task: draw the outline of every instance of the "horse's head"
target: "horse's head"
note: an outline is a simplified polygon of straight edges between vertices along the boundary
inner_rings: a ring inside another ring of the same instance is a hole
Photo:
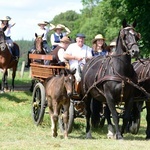
[[[3,29],[0,28],[0,51],[4,51],[6,47],[5,40],[5,35]]]
[[[75,70],[63,69],[64,79],[64,85],[67,92],[67,94],[69,97],[72,96],[74,87],[75,79],[74,75],[76,71],[76,68]]]
[[[123,21],[123,29],[121,29],[120,33],[121,41],[122,39],[122,44],[124,48],[124,51],[131,55],[131,57],[137,57],[139,53],[139,49],[137,41],[140,39],[140,34],[135,31],[136,22],[135,22],[131,25],[127,25],[127,23],[125,19]]]
[[[42,53],[43,49],[43,39],[42,39],[44,35],[44,33],[42,36],[38,36],[36,32],[35,34],[35,38],[36,36],[35,42],[35,46],[37,54],[38,53]]]

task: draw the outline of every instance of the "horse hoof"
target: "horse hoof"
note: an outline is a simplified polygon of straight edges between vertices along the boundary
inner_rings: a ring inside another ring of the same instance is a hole
[[[133,123],[132,121],[132,124],[130,128],[129,129],[130,133],[135,134],[137,134],[138,128],[137,130],[138,126],[137,123]]]
[[[117,140],[123,140],[123,136],[119,135],[117,135],[115,136]]]
[[[0,91],[1,94],[6,93],[4,91]]]
[[[107,138],[110,139],[114,139],[114,135],[110,133],[108,135],[107,133]]]
[[[90,130],[86,135],[86,139],[92,139],[92,136]]]
[[[112,125],[108,125],[108,131],[107,138],[109,139],[113,139],[114,137],[114,130]]]

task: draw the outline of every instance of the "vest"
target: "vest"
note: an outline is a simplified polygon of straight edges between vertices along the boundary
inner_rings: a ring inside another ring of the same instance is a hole
[[[54,33],[54,42],[59,43],[60,43],[60,38],[61,40],[63,36],[62,32],[60,35],[61,36],[59,36]],[[52,47],[53,51],[57,46],[55,45],[53,45]]]

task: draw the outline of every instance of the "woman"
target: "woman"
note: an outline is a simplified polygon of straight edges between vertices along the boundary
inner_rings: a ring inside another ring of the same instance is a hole
[[[52,34],[51,33],[51,38],[50,39],[52,47],[52,50],[56,48],[60,42],[60,38],[61,40],[64,36],[68,36],[70,34],[70,30],[68,28],[61,24],[59,24],[54,28],[52,29],[56,32]],[[63,32],[64,29],[66,32]]]
[[[94,56],[98,56],[99,55],[104,56],[108,55],[108,51],[106,50],[105,49],[106,45],[104,37],[103,38],[102,34],[97,34],[99,35],[96,35],[92,42],[93,43],[92,48],[92,55]]]
[[[44,33],[43,39],[42,37],[43,41],[43,48],[44,48],[46,53],[50,53],[51,50],[47,42],[47,33],[48,35],[49,31],[54,30],[52,29],[56,27],[54,25],[50,23],[50,25],[48,22],[41,22],[39,23],[38,24],[39,28],[38,29],[36,32],[38,36],[42,36]],[[49,24],[50,26],[48,29],[47,25]]]
[[[103,34],[100,34],[96,35],[92,42],[93,44],[92,49],[92,53],[93,57],[98,56],[106,57],[104,56],[108,55],[108,50],[107,52],[106,47],[105,38],[101,35]],[[101,113],[103,112],[103,105],[101,101],[98,101],[93,98],[92,97],[91,106],[92,115],[91,120],[92,126],[95,127],[95,128],[100,126]]]
[[[11,47],[12,53],[15,57],[16,60],[20,59],[19,58],[19,51],[17,50],[15,50],[13,40],[11,38],[11,28],[16,24],[14,23],[10,23],[8,22],[12,19],[10,18],[12,17],[6,16],[2,19],[0,19],[1,23],[2,21],[0,28],[2,28],[4,32],[5,36],[5,39],[8,46],[9,44],[10,49]]]

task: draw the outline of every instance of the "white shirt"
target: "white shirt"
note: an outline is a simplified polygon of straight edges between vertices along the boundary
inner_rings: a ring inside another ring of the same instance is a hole
[[[62,48],[60,48],[58,52],[58,57],[61,62],[66,62],[66,59],[65,61],[64,56],[65,50]]]
[[[11,30],[12,24],[8,24],[8,26],[6,30],[5,29],[4,33],[6,37],[10,37],[11,35]]]
[[[78,43],[73,43],[69,45],[65,52],[67,54],[77,57],[83,57],[84,59],[79,62],[77,61],[79,60],[69,60],[70,67],[72,65],[85,64],[86,63],[85,58],[90,57],[92,57],[92,49],[88,46],[84,44],[82,47],[80,47],[76,44]]]
[[[43,28],[45,29],[38,28],[38,30],[36,32],[38,36],[42,36],[44,33],[43,40],[45,40],[47,41],[47,35],[50,30],[50,28],[46,27]]]

